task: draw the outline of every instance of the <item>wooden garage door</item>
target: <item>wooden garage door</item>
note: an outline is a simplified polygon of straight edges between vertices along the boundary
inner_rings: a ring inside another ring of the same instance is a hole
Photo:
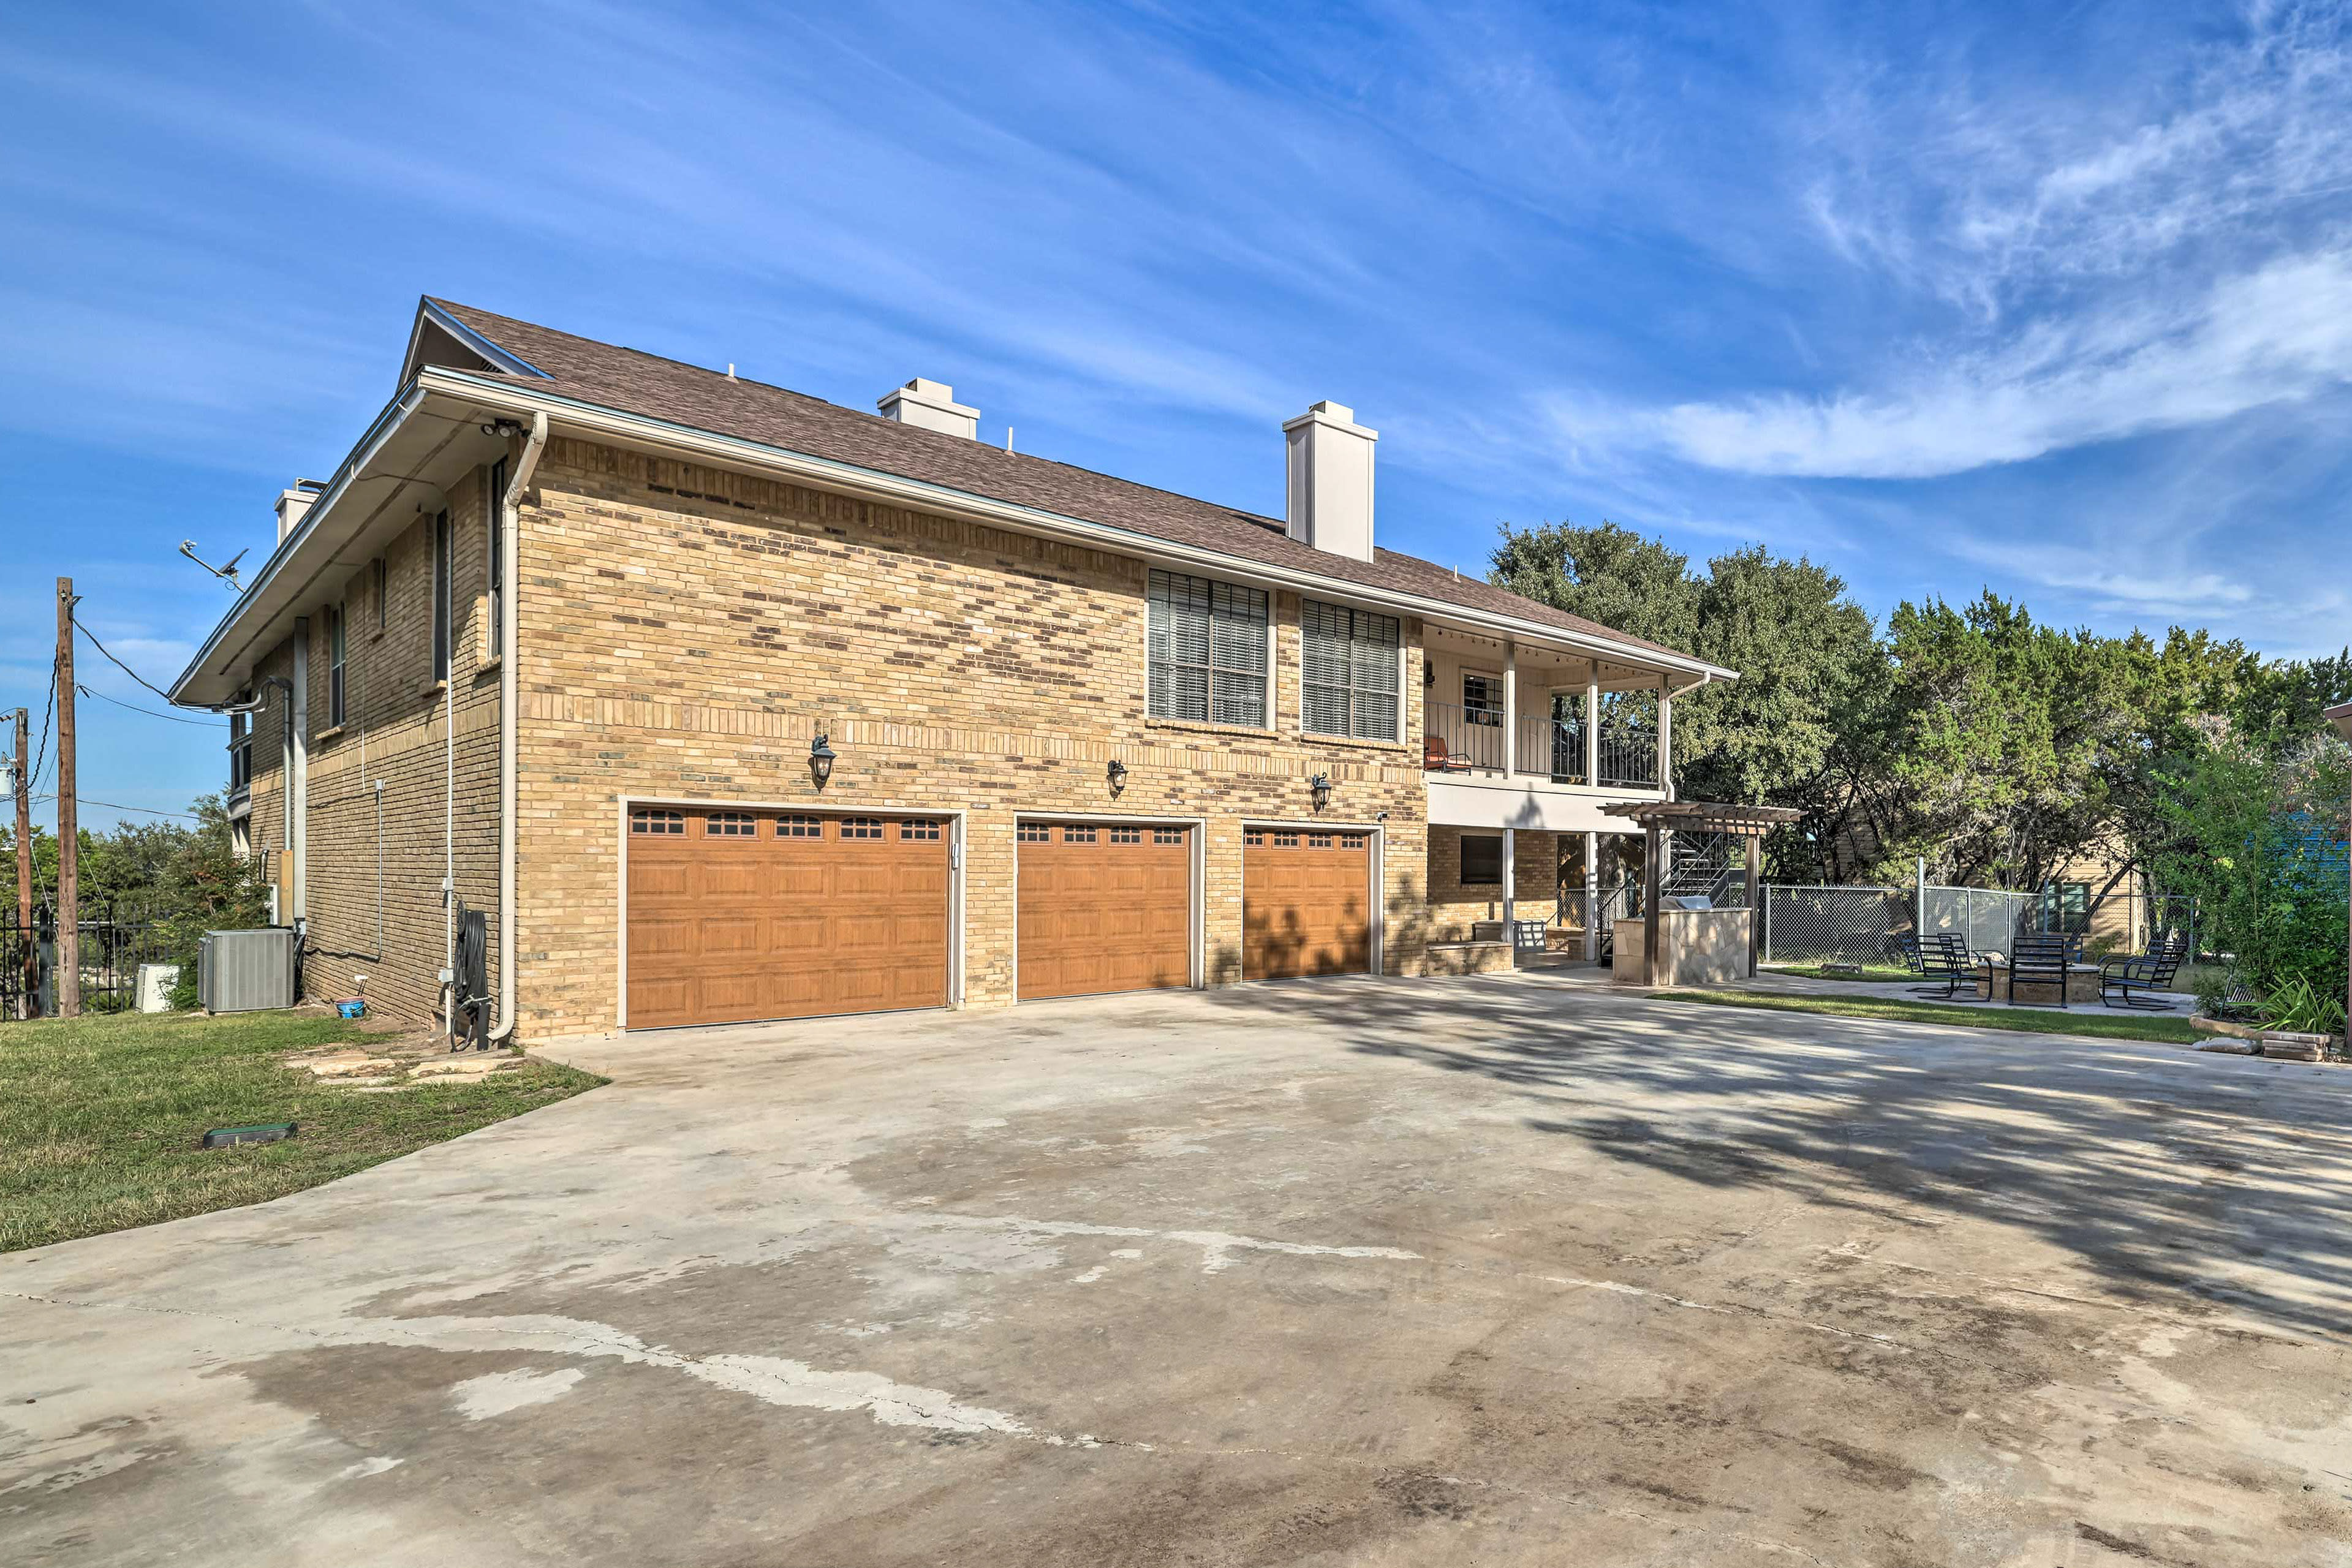
[[[626,901],[627,1023],[634,1029],[944,1006],[948,999],[950,905],[949,823],[945,820],[635,807],[629,823]]]
[[[1187,986],[1191,983],[1192,853],[1188,829],[1115,823],[1052,823],[1024,821],[1018,827],[1018,996],[1024,999]]]
[[[1370,845],[1367,832],[1249,828],[1244,834],[1244,978],[1254,979],[1367,971],[1370,967]]]

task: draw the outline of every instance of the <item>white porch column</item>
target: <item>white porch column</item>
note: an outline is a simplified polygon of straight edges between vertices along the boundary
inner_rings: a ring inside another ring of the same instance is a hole
[[[1506,826],[1502,831],[1501,850],[1502,910],[1505,941],[1515,942],[1515,829]]]
[[[1600,876],[1598,867],[1600,835],[1597,831],[1589,831],[1584,834],[1585,847],[1584,874],[1586,934],[1584,938],[1585,956],[1588,962],[1598,962],[1600,939],[1599,925],[1601,915],[1598,902],[1600,892]]]
[[[1676,798],[1672,772],[1672,703],[1667,677],[1661,676],[1659,684],[1657,735],[1658,757],[1658,779],[1666,799],[1671,801]]]
[[[1600,703],[1599,665],[1596,659],[1589,667],[1585,698],[1585,785],[1592,787],[1599,786],[1600,733]]]
[[[1517,695],[1518,680],[1516,643],[1507,639],[1504,645],[1505,679],[1504,706],[1503,769],[1507,779],[1517,774]],[[1507,866],[1509,837],[1506,831],[1506,854]],[[1507,883],[1506,898],[1507,904],[1509,894]]]

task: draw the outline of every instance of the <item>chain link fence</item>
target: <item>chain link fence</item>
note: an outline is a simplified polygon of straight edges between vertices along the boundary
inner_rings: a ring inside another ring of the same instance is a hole
[[[1914,931],[1912,890],[1874,887],[1766,884],[1762,890],[1761,959],[1766,962],[1900,962],[1900,939]]]
[[[1942,886],[1887,887],[1766,884],[1762,894],[1761,959],[1770,963],[1903,962],[1906,943],[1916,934],[1958,934],[1971,953],[2007,952],[2019,935],[2083,929],[2086,918],[2077,910],[2071,917],[2059,900],[2046,894]],[[2191,954],[2199,951],[2196,902],[2186,895],[2158,895],[2145,902],[2146,928],[2124,951],[2142,951],[2175,935],[2187,937]]]
[[[1918,928],[1923,935],[1958,934],[1971,953],[2007,952],[2018,935],[2054,928],[2054,911],[2041,894],[1931,885],[1918,891],[1922,901]]]

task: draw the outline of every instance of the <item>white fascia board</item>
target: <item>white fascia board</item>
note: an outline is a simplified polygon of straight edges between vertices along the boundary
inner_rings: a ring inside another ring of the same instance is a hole
[[[574,430],[710,460],[746,465],[835,489],[1165,564],[1181,565],[1263,586],[1279,587],[1469,627],[1479,631],[1717,681],[1736,680],[1738,673],[1697,660],[1422,596],[1276,566],[1058,513],[985,497],[942,486],[561,396],[554,392],[431,366],[419,372],[419,385],[520,413],[543,412]]]
[[[262,605],[286,569],[322,532],[354,480],[362,475],[378,451],[391,439],[424,402],[424,389],[412,381],[380,412],[295,528],[280,541],[170,688],[172,701],[180,705],[185,686],[203,671],[220,647],[249,612]]]

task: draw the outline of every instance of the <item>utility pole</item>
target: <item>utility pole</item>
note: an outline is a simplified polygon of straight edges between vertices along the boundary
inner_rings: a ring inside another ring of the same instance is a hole
[[[37,977],[37,946],[33,927],[33,854],[28,773],[28,709],[19,706],[15,718],[15,760],[13,780],[20,978],[19,1018],[32,1017]]]
[[[57,579],[57,703],[58,731],[58,766],[56,799],[59,858],[58,864],[56,992],[58,1016],[69,1019],[80,1014],[78,878],[78,833],[73,621],[74,595],[70,578]]]

